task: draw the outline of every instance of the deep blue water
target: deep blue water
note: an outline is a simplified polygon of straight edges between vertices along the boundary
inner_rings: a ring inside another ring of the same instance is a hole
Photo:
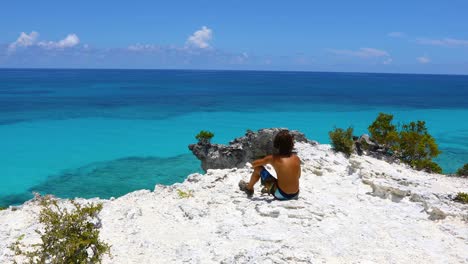
[[[363,133],[379,112],[393,113],[397,122],[407,122],[413,120],[426,120],[430,133],[435,136],[443,152],[437,160],[446,172],[452,172],[468,161],[468,76],[389,74],[238,71],[140,70],[18,70],[0,69],[0,206],[24,201],[30,198],[32,191],[55,194],[62,197],[103,197],[118,196],[140,188],[152,189],[156,183],[169,184],[182,181],[190,172],[200,171],[199,162],[188,152],[187,145],[195,141],[194,136],[200,130],[207,129],[215,133],[214,142],[226,143],[232,138],[243,135],[246,129],[255,129],[278,126],[302,130],[308,137],[324,143],[328,142],[327,132],[335,126],[353,126],[357,134]]]

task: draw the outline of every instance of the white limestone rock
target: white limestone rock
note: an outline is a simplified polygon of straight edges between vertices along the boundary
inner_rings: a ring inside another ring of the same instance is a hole
[[[392,164],[370,157],[353,155],[350,159],[332,151],[329,145],[313,145],[306,143],[297,143],[296,148],[302,161],[301,193],[297,201],[277,201],[266,195],[261,195],[259,185],[252,199],[248,199],[244,193],[238,190],[239,179],[247,180],[252,170],[248,167],[236,169],[210,170],[205,174],[191,174],[184,183],[170,186],[157,185],[154,191],[137,191],[112,200],[92,200],[104,202],[101,214],[101,238],[112,246],[112,257],[106,256],[103,263],[343,263],[468,263],[468,206],[452,201],[452,195],[458,192],[468,192],[468,180],[415,171],[404,165]],[[40,209],[36,201],[26,203],[15,211],[8,209],[0,212],[0,263],[12,262],[13,253],[8,248],[21,234],[25,234],[25,243],[36,243],[39,238],[34,230],[41,227],[37,222],[37,216]],[[191,191],[193,197],[181,198],[176,190]]]

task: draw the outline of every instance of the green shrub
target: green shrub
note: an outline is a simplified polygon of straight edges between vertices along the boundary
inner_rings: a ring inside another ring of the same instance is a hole
[[[50,263],[54,264],[65,263],[101,263],[103,255],[109,253],[110,246],[99,239],[98,219],[97,214],[102,210],[102,204],[95,204],[81,205],[73,200],[69,201],[74,209],[63,208],[59,207],[57,200],[49,197],[44,197],[41,201],[41,210],[39,216],[39,221],[44,227],[43,231],[35,230],[41,237],[42,243],[31,245],[34,249],[31,251],[22,250],[26,247],[21,242],[24,236],[20,236],[16,242],[10,247],[17,255],[21,255],[27,258],[29,263]]]
[[[1,207],[0,205],[0,212],[2,210],[6,210],[8,208],[4,207]]]
[[[410,165],[416,169],[420,170],[424,170],[428,172],[442,173],[441,167],[436,163],[432,159],[441,153],[439,150],[435,140],[428,132],[424,121],[411,122],[408,124],[404,124],[399,132],[396,126],[392,124],[393,118],[391,114],[380,113],[376,119],[368,128],[372,140],[382,146],[387,154],[390,154],[399,159],[403,162]]]
[[[177,191],[179,198],[188,198],[193,197],[193,191],[191,190],[185,191],[178,189],[177,190]]]
[[[393,117],[394,116],[390,114],[380,113],[376,119],[368,128],[371,138],[375,142],[383,146],[387,150],[395,150],[398,146],[398,133],[396,129],[396,126],[392,124]]]
[[[433,173],[437,173],[441,174],[442,173],[442,169],[437,163],[433,161],[428,159],[424,159],[424,160],[413,161],[413,163],[411,164],[415,169],[419,170],[423,170],[427,172]]]
[[[399,151],[399,158],[404,162],[414,167],[419,170],[424,170],[429,172],[442,173],[441,169],[432,159],[441,153],[439,150],[434,138],[428,133],[424,121],[416,121],[402,126],[402,129],[399,134],[400,135],[398,153]]]
[[[459,176],[468,177],[468,163],[465,163],[463,167],[457,170],[456,174]]]
[[[331,140],[332,145],[335,151],[341,152],[347,155],[348,156],[350,156],[353,150],[354,144],[352,137],[353,131],[353,129],[354,128],[350,127],[345,130],[340,128],[336,128],[332,131],[329,132],[329,136]]]
[[[200,142],[203,143],[210,143],[211,139],[215,136],[214,135],[212,132],[203,130],[197,134],[195,138]]]
[[[466,204],[468,204],[468,193],[461,192],[460,191],[454,199],[454,201],[460,202]]]

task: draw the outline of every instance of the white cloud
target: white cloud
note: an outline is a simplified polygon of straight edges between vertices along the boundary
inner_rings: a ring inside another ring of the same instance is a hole
[[[442,46],[449,47],[454,47],[461,46],[468,47],[468,40],[458,39],[449,38],[437,39],[431,39],[421,38],[416,40],[417,44],[428,45]]]
[[[356,57],[367,58],[384,57],[388,57],[390,56],[388,52],[387,51],[371,48],[361,48],[358,50],[344,50],[330,49],[329,51],[335,54],[339,55],[343,55]]]
[[[388,37],[397,38],[405,37],[405,34],[402,32],[391,32],[387,34]]]
[[[212,30],[205,26],[204,26],[199,30],[195,31],[187,40],[187,45],[203,49],[210,48],[210,46],[209,42],[212,38]]]
[[[26,47],[34,45],[36,43],[38,36],[39,38],[39,33],[35,31],[33,31],[29,34],[25,33],[26,32],[21,32],[21,33],[17,40],[9,45],[8,49],[11,53],[11,51],[15,51],[17,47]]]
[[[29,34],[22,32],[16,41],[12,43],[8,46],[8,52],[13,52],[19,47],[25,47],[36,46],[41,47],[47,49],[54,49],[56,48],[61,49],[73,47],[79,44],[80,40],[76,34],[69,34],[63,39],[57,42],[51,41],[45,41],[37,42],[39,36],[39,32],[33,31]]]
[[[418,62],[422,64],[426,64],[430,62],[432,60],[427,56],[423,56],[416,58]]]
[[[160,50],[160,47],[158,45],[150,44],[142,44],[138,43],[136,44],[135,44],[128,46],[128,50],[133,51],[155,51]]]
[[[78,45],[80,41],[77,35],[75,34],[70,34],[64,39],[59,41],[57,45],[59,47],[63,48],[68,47],[72,47]]]
[[[38,45],[44,48],[49,49],[57,48],[61,49],[73,47],[79,44],[81,42],[76,34],[68,34],[65,38],[57,42],[52,41],[44,42],[39,42]]]
[[[249,61],[249,56],[246,52],[242,52],[242,53],[237,55],[233,55],[233,57],[231,61],[232,64],[243,64]]]
[[[373,48],[361,48],[357,50],[346,50],[329,49],[328,51],[334,54],[339,55],[347,56],[351,57],[355,57],[363,59],[385,59],[381,62],[384,64],[390,64],[392,63],[392,59],[390,55],[387,51]]]

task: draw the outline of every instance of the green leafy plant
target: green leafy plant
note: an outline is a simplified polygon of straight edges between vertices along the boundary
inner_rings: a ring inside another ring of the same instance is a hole
[[[371,138],[375,142],[384,147],[386,151],[391,150],[396,150],[398,143],[398,133],[395,125],[392,124],[393,117],[394,116],[390,114],[380,113],[376,119],[368,128]]]
[[[199,142],[204,143],[210,143],[211,139],[215,136],[214,135],[212,132],[203,130],[199,132],[195,137]]]
[[[353,131],[353,129],[354,128],[350,127],[345,130],[341,128],[336,128],[332,131],[329,132],[329,136],[331,140],[332,145],[335,151],[341,152],[348,156],[350,156],[353,150],[354,144],[352,137]]]
[[[468,204],[468,193],[461,192],[460,191],[454,199],[454,201],[460,202],[466,204]]]
[[[418,170],[423,170],[427,172],[433,173],[437,173],[441,174],[442,173],[442,169],[437,163],[433,161],[428,159],[424,159],[424,160],[413,161],[412,166]]]
[[[0,205],[0,211],[8,209],[5,207],[1,207]]]
[[[439,150],[435,140],[428,132],[424,121],[416,121],[418,122],[413,122],[403,125],[402,129],[399,134],[399,158],[404,162],[419,170],[424,170],[430,172],[441,173],[442,171],[439,165],[431,160],[442,152]]]
[[[431,159],[436,157],[441,153],[435,140],[428,132],[425,122],[421,121],[412,122],[403,125],[399,132],[396,126],[392,124],[393,119],[393,115],[384,113],[380,113],[376,119],[368,128],[372,140],[382,146],[383,146],[386,153],[399,159],[403,162],[410,165],[414,168],[420,170],[424,170],[428,172],[442,173],[441,167]]]
[[[459,176],[464,177],[468,177],[468,163],[467,163],[465,164],[464,165],[464,166],[457,170],[456,174]]]
[[[185,191],[178,189],[177,190],[177,191],[179,198],[188,198],[193,197],[193,191],[191,190]]]
[[[99,239],[99,227],[100,223],[97,217],[102,208],[102,204],[92,204],[82,205],[73,200],[70,201],[72,209],[64,207],[60,207],[56,199],[49,197],[43,197],[40,203],[42,208],[39,215],[39,221],[44,227],[43,231],[35,230],[41,236],[41,243],[32,245],[33,250],[29,251],[25,250],[26,246],[21,241],[25,235],[20,236],[15,243],[9,247],[18,255],[25,256],[29,263],[50,263],[54,264],[65,263],[101,263],[104,254],[109,254],[110,246]]]

